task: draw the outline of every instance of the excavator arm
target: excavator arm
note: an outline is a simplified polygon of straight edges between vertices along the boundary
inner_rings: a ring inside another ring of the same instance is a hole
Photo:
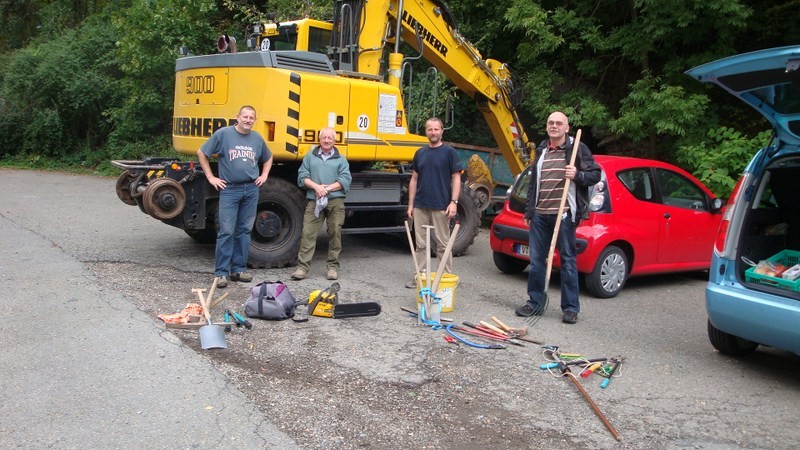
[[[333,33],[333,60],[339,63],[340,70],[380,77],[387,68],[381,66],[384,49],[390,45],[388,72],[389,84],[400,87],[403,56],[400,52],[397,36],[413,48],[464,92],[475,100],[504,156],[512,173],[516,175],[527,166],[534,146],[530,144],[515,108],[520,91],[513,81],[509,67],[497,61],[483,58],[476,48],[459,33],[451,13],[441,0],[336,0]]]

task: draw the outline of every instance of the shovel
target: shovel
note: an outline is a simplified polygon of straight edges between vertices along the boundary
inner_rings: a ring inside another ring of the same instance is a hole
[[[208,309],[201,289],[192,289],[198,295],[203,311],[203,313],[208,323],[209,324],[199,328],[199,333],[201,348],[205,350],[218,348],[225,349],[227,348],[227,344],[224,329],[221,327],[212,323]],[[212,292],[216,286],[216,278],[212,289]]]

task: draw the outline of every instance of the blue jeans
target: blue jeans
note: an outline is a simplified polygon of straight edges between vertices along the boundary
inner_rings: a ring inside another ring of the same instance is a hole
[[[233,272],[246,272],[251,233],[255,220],[259,195],[259,187],[252,183],[228,183],[226,188],[219,192],[219,222],[220,228],[217,236],[215,257],[216,261],[215,276],[228,276]]]
[[[546,262],[555,226],[556,216],[536,214],[532,220],[529,235],[530,267],[528,279],[528,302],[532,307],[537,308],[543,300],[546,271]],[[580,312],[579,297],[579,282],[576,262],[575,243],[575,226],[568,212],[566,218],[561,221],[558,238],[556,243],[559,253],[561,264],[560,274],[561,286],[561,308],[563,312],[571,311],[576,313]]]

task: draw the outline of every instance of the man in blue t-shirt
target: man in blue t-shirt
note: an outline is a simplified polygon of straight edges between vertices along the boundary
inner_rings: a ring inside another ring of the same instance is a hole
[[[424,267],[426,259],[426,230],[424,226],[434,226],[437,258],[441,262],[450,234],[449,221],[456,215],[461,186],[461,165],[456,152],[452,147],[442,142],[443,124],[440,118],[427,119],[425,127],[429,144],[418,149],[412,161],[412,175],[409,186],[408,217],[413,219],[416,244],[415,258],[417,262],[417,267]],[[444,268],[444,273],[452,273],[452,255],[448,255]],[[416,280],[406,283],[406,288],[416,288]]]
[[[247,282],[252,281],[252,276],[246,272],[251,232],[255,220],[259,195],[259,188],[266,183],[273,161],[272,154],[263,138],[257,132],[252,130],[256,120],[256,110],[251,106],[246,105],[241,107],[236,117],[238,124],[219,129],[201,147],[197,152],[200,164],[208,181],[219,193],[219,221],[220,228],[217,236],[215,258],[215,273],[218,287],[223,288],[227,286],[228,280]],[[218,156],[218,176],[213,175],[208,158],[214,155]]]

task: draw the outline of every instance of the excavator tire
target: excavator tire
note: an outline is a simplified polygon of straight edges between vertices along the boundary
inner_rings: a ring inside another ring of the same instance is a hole
[[[469,187],[464,184],[461,189],[457,211],[455,219],[460,225],[459,231],[452,249],[453,256],[460,256],[466,253],[468,249],[473,243],[480,230],[480,213],[479,202],[474,192]],[[451,230],[455,223],[451,220]]]
[[[248,263],[252,268],[278,268],[296,264],[301,237],[305,202],[304,193],[295,185],[283,179],[277,177],[269,178],[266,184],[261,186],[256,219],[251,236]]]

